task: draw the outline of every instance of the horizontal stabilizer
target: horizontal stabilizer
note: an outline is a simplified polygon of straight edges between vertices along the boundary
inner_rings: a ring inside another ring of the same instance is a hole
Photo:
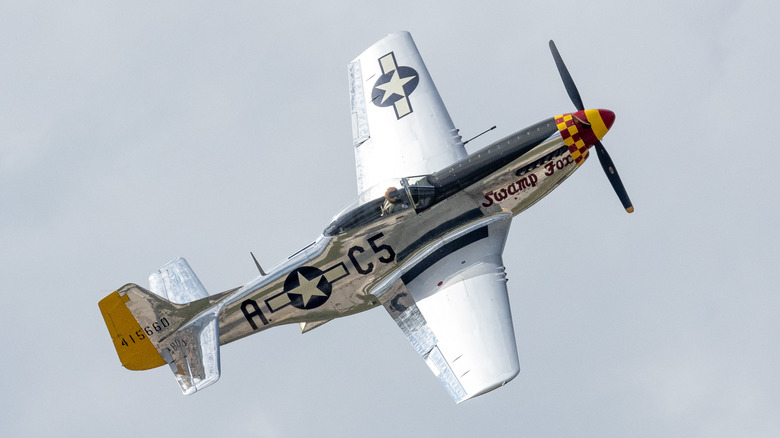
[[[182,391],[186,395],[191,394],[216,382],[220,376],[220,365],[217,311],[215,310],[201,315],[173,334],[166,342],[170,348],[164,349],[162,355],[169,364]]]
[[[159,270],[151,274],[149,278],[150,288],[151,291],[173,303],[182,304],[204,298],[208,296],[207,291],[187,262],[184,258],[180,257],[162,266]]]

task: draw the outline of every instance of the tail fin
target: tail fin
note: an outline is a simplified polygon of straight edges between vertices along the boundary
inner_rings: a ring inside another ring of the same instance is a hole
[[[219,306],[214,306],[218,300],[211,296],[181,304],[172,302],[135,284],[127,284],[98,303],[122,365],[131,370],[142,370],[155,368],[168,362],[184,394],[191,394],[217,381],[220,375],[218,321]],[[201,292],[181,292],[196,283],[204,294],[205,290],[184,259],[177,259],[162,268],[155,275],[166,280],[166,295],[192,299]],[[182,269],[169,269],[172,265]]]

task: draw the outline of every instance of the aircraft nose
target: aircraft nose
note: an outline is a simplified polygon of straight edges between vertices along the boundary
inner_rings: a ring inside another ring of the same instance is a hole
[[[615,113],[610,110],[603,109],[599,109],[598,112],[607,129],[610,129],[615,119]]]
[[[588,121],[590,123],[594,133],[599,140],[604,136],[611,127],[615,119],[615,115],[612,111],[604,109],[592,109],[590,110],[585,110],[585,114]]]

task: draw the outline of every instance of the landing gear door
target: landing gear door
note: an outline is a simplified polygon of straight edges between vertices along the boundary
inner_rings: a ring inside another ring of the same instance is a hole
[[[419,176],[415,177],[402,178],[401,182],[414,209],[418,213],[426,209],[431,203],[435,194],[435,187],[428,183],[427,176]]]

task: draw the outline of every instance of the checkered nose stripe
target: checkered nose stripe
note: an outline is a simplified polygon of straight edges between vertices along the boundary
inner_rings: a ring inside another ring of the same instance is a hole
[[[555,122],[560,133],[575,162],[579,166],[584,162],[588,155],[588,148],[582,138],[578,128],[571,114],[567,114],[565,115],[560,115],[555,117]]]

